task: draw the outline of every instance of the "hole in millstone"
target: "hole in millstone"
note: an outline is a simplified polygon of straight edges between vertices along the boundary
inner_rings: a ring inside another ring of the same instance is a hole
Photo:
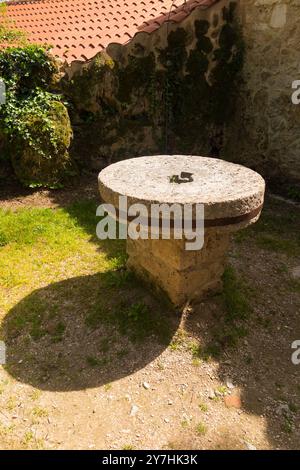
[[[182,184],[183,183],[193,182],[194,181],[192,175],[193,177],[193,174],[188,172],[181,172],[180,177],[179,175],[175,175],[169,176],[169,182],[172,183]]]

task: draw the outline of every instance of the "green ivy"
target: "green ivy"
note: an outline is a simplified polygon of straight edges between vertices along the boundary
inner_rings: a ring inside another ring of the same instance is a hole
[[[5,140],[5,155],[11,159],[17,176],[27,185],[43,184],[48,186],[56,183],[66,165],[68,158],[67,150],[70,144],[71,129],[67,111],[63,104],[61,95],[52,92],[58,72],[56,61],[51,57],[46,48],[35,45],[27,45],[23,47],[10,47],[0,52],[0,77],[6,85],[6,103],[0,107],[0,140]]]
[[[58,71],[58,67],[55,60],[50,55],[47,48],[31,44],[26,46],[14,47],[9,47],[4,50],[0,51],[0,75],[9,88],[13,89],[16,95],[21,98],[27,95],[29,91],[33,90],[38,87],[44,88],[48,89],[51,85],[55,75]]]
[[[7,102],[2,123],[4,133],[8,135],[13,141],[24,141],[42,157],[50,159],[52,156],[47,154],[47,150],[43,145],[43,134],[46,134],[54,149],[58,150],[58,143],[55,125],[49,115],[51,108],[51,104],[59,100],[61,97],[56,97],[50,93],[41,89],[37,89],[22,100],[22,106],[20,106],[20,102],[16,97],[14,93],[7,91]],[[38,137],[31,125],[33,119],[42,123],[41,132]]]

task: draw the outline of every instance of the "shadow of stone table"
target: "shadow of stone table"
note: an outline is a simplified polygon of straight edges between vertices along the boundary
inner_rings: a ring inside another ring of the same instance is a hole
[[[116,208],[116,217],[130,224],[135,217],[120,204],[120,196],[126,196],[127,207],[141,203],[148,213],[149,217],[144,214],[140,227],[147,238],[127,239],[128,267],[158,288],[166,292],[172,302],[177,305],[182,305],[187,302],[200,300],[208,294],[222,291],[222,275],[224,271],[230,239],[233,233],[254,223],[259,219],[263,206],[265,190],[265,181],[259,174],[248,168],[222,160],[197,156],[170,155],[161,155],[129,159],[111,165],[100,172],[98,180],[101,199]],[[170,210],[173,205],[182,209],[183,215],[186,207],[190,207],[190,219],[191,234],[202,228],[203,242],[201,249],[187,249],[187,233],[178,239],[178,228],[182,221],[178,224],[179,212]],[[159,207],[163,204],[170,209],[160,215],[156,223],[160,225],[154,237],[150,228],[154,218],[149,218],[153,207]],[[162,229],[162,221],[170,215],[170,236],[163,240]],[[199,223],[198,209],[202,216],[202,223]]]

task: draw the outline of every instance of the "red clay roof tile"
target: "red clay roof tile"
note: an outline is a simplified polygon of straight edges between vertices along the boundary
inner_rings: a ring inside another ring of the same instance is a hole
[[[49,44],[53,46],[53,53],[69,63],[75,60],[88,60],[112,43],[118,43],[125,44],[139,32],[145,32],[150,33],[158,28],[166,21],[173,21],[180,22],[197,7],[208,8],[219,0],[178,0],[174,2],[170,0],[39,0],[14,0],[8,2],[7,15],[13,21],[16,28],[27,32],[31,41],[37,43]]]

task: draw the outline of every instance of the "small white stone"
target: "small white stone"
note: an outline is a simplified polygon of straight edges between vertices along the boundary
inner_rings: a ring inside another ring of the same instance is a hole
[[[252,444],[248,442],[245,442],[246,446],[248,450],[252,450],[253,451],[258,449]]]
[[[300,266],[297,266],[293,268],[291,272],[292,278],[295,279],[300,279]]]
[[[235,387],[231,380],[229,379],[227,379],[226,384],[227,388],[232,389],[236,388]]]
[[[132,405],[130,413],[130,416],[135,416],[137,413],[139,409],[137,405]]]
[[[150,387],[150,384],[146,382],[145,383],[144,381],[143,386],[147,391]]]

